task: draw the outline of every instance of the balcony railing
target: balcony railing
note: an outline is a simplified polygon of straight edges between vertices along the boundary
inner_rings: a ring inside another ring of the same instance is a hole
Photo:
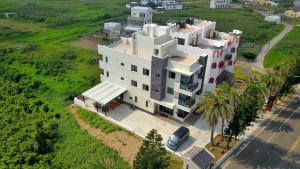
[[[195,103],[195,99],[188,98],[190,99],[180,100],[179,99],[178,104],[188,108],[191,108]]]
[[[181,89],[192,92],[193,91],[198,88],[199,84],[200,83],[193,83],[195,84],[189,83],[191,84],[180,84],[180,89]]]

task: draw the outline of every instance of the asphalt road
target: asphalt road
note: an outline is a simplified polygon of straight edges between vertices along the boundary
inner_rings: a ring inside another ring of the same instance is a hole
[[[270,118],[263,122],[262,124],[242,146],[228,159],[223,164],[220,168],[227,169],[245,169],[249,168],[258,169],[300,169],[300,92],[299,92],[291,98],[284,107],[277,109]]]

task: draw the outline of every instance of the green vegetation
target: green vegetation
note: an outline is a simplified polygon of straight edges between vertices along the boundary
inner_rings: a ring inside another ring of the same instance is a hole
[[[139,152],[138,153],[134,162],[133,168],[136,169],[166,169],[170,167],[170,156],[166,149],[164,147],[162,143],[162,135],[158,134],[156,129],[152,129],[147,135],[145,139],[144,140]]]
[[[198,18],[207,20],[216,21],[217,25],[216,29],[219,31],[228,32],[232,31],[234,29],[238,29],[243,32],[242,37],[242,43],[239,49],[238,55],[241,56],[245,53],[252,53],[256,54],[264,44],[271,40],[275,36],[283,29],[283,26],[265,22],[263,17],[256,13],[251,9],[244,8],[236,9],[219,9],[213,10],[209,9],[208,1],[203,1],[197,3],[185,4],[185,10],[179,12],[177,11],[173,11],[154,15],[154,22],[163,24],[170,20],[174,20],[183,19],[190,17]]]
[[[98,29],[102,23],[111,20],[120,20],[126,17],[124,13],[128,12],[118,0],[90,1],[85,2],[79,1],[55,1],[51,0],[35,1],[7,0],[0,2],[0,13],[7,12],[15,12],[19,14],[8,19],[0,19],[0,94],[0,129],[1,135],[0,168],[108,168],[93,165],[95,161],[102,161],[107,157],[112,160],[116,169],[126,169],[130,168],[129,164],[114,150],[95,139],[79,128],[72,116],[65,110],[66,106],[73,102],[73,97],[91,87],[99,82],[99,73],[98,66],[93,60],[101,57],[95,52],[69,46],[64,42],[77,39],[84,34]]]
[[[300,28],[296,27],[290,32],[277,44],[269,51],[264,61],[264,66],[269,68],[273,67],[278,64],[284,63],[289,57],[294,56],[299,56],[300,54],[300,47],[299,49],[300,43]]]
[[[0,5],[0,104],[0,129],[1,135],[0,168],[103,168],[94,163],[98,161],[107,168],[113,164],[113,168],[125,169],[130,168],[129,164],[114,150],[93,138],[84,131],[79,128],[74,119],[64,108],[73,102],[73,98],[99,82],[99,70],[94,58],[100,58],[96,52],[70,46],[66,42],[77,40],[84,35],[100,28],[104,22],[115,21],[123,21],[129,12],[124,6],[127,1],[111,0],[61,1],[47,0],[1,0]],[[244,36],[241,51],[255,51],[273,36],[278,33],[282,27],[262,22],[262,17],[246,9],[233,9],[209,10],[201,5],[187,5],[188,9],[180,13],[174,12],[155,15],[155,21],[161,22],[166,21],[170,18],[197,17],[218,22],[218,29],[222,31],[230,31],[234,28],[243,30]],[[172,163],[172,168],[182,168],[182,160],[174,158],[176,162]],[[15,12],[18,14],[8,19],[3,19],[3,12]]]
[[[80,119],[81,119],[89,123],[92,127],[102,129],[100,130],[106,133],[109,133],[115,131],[120,130],[120,128],[113,124],[102,118],[98,115],[95,113],[90,112],[83,109],[80,109],[77,113]]]

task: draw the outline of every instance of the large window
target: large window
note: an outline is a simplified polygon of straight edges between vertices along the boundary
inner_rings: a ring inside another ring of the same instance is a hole
[[[184,119],[189,113],[180,109],[178,109],[177,116],[178,117],[183,118]]]
[[[193,74],[192,76],[181,75],[180,84],[180,89],[182,89],[188,91],[193,91],[198,87],[199,83],[196,83],[198,82],[193,83],[193,78],[194,78]]]
[[[179,99],[178,104],[189,108],[193,106],[195,103],[195,99],[191,98],[190,96],[186,96],[186,95],[180,93],[179,95]]]
[[[143,90],[148,91],[149,91],[149,86],[144,84],[143,85]]]
[[[137,72],[137,66],[135,65],[131,65],[131,70]]]
[[[169,115],[173,116],[173,109],[171,109],[161,105],[159,105],[159,111],[163,113],[169,114]]]
[[[133,86],[137,87],[137,81],[131,80],[131,86]]]
[[[143,69],[143,75],[145,75],[149,76],[149,70],[144,68]]]
[[[172,79],[175,79],[176,75],[176,73],[171,71],[169,71],[169,73],[168,77]]]
[[[174,89],[169,87],[167,89],[167,93],[173,95],[174,95]]]

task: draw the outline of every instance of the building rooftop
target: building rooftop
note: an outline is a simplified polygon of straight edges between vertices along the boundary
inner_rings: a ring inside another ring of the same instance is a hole
[[[115,43],[110,45],[109,47],[113,49],[115,49],[124,53],[133,54],[133,47],[131,43],[129,37],[128,39],[124,39],[119,41]]]
[[[215,157],[214,156],[214,155],[210,153],[207,149],[195,146],[192,148],[184,154],[184,158],[185,158],[194,162],[199,168],[203,169],[207,167]]]
[[[139,6],[135,6],[130,9],[139,10],[151,10],[151,8],[149,7]]]
[[[178,56],[175,55],[171,56],[168,58],[173,61],[178,62],[185,64],[190,65],[198,61],[199,57],[195,55],[182,56]]]

